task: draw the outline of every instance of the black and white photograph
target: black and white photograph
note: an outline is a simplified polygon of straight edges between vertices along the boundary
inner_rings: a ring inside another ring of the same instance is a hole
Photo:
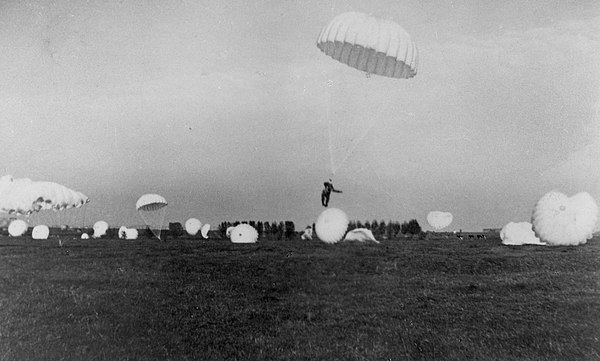
[[[0,8],[0,361],[73,360],[265,360],[391,361],[402,360],[555,361],[600,360],[600,3],[596,1],[386,0],[2,0]]]

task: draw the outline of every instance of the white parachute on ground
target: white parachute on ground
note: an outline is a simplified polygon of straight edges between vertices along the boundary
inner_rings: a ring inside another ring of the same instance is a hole
[[[341,210],[337,208],[328,208],[320,214],[315,224],[315,231],[319,239],[325,243],[332,244],[339,242],[344,236],[347,230],[349,223],[348,216]]]
[[[364,228],[355,228],[357,229],[349,230],[344,239],[344,241],[357,241],[361,242],[372,241],[376,243],[380,243],[380,242],[376,240],[371,230]]]
[[[136,208],[143,220],[155,236],[160,240],[161,238],[161,232],[166,212],[166,207],[168,204],[165,198],[157,194],[145,194],[140,197],[136,203]]]
[[[313,231],[311,226],[310,228],[310,226],[306,228],[301,236],[301,239],[304,240],[312,240]]]
[[[191,236],[195,236],[201,229],[202,225],[201,221],[195,218],[190,218],[185,222],[185,226],[184,226],[187,233]]]
[[[49,227],[45,225],[38,225],[33,228],[32,233],[32,238],[35,239],[40,240],[47,239],[49,236]]]
[[[510,222],[501,229],[500,236],[502,240],[502,244],[507,245],[525,245],[529,244],[534,245],[547,245],[541,241],[535,234],[532,228],[532,224],[528,222]]]
[[[121,226],[118,230],[118,238],[121,239],[125,239],[126,237],[127,231],[127,227],[123,226]]]
[[[81,238],[81,239],[85,240],[89,239],[89,235],[86,233],[82,233]]]
[[[247,224],[239,224],[232,230],[230,239],[232,243],[256,243],[258,239],[258,233],[255,228]]]
[[[138,238],[138,230],[134,228],[128,228],[126,229],[125,238],[129,240],[136,239]]]
[[[204,224],[201,229],[201,234],[204,239],[208,239],[208,235],[210,230],[210,224]]]
[[[104,221],[98,221],[94,223],[93,228],[94,233],[93,233],[92,237],[95,238],[99,238],[105,235],[109,227],[108,223]]]
[[[18,237],[21,236],[26,233],[28,227],[27,223],[23,220],[19,219],[14,219],[10,224],[8,228],[9,235],[14,237]]]
[[[532,220],[533,230],[542,242],[546,242],[550,245],[577,245],[584,244],[591,238],[598,219],[598,205],[588,192],[580,192],[569,198],[565,195],[557,191],[552,191],[545,194],[536,204],[532,213]]]
[[[229,238],[231,238],[231,235],[233,231],[236,228],[233,226],[231,226],[227,228],[226,232],[226,236]]]
[[[337,16],[321,29],[317,42],[317,47],[326,54],[336,60],[349,66],[367,73],[396,78],[412,78],[417,74],[418,58],[417,48],[410,36],[400,25],[392,21],[382,19],[359,12],[347,12]]]
[[[430,226],[435,230],[440,230],[448,226],[452,223],[453,219],[453,215],[449,212],[435,211],[430,211],[427,216],[427,220]]]

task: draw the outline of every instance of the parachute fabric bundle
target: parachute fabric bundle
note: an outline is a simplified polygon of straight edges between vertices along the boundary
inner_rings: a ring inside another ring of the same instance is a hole
[[[453,219],[453,215],[449,212],[435,211],[430,211],[427,216],[427,220],[430,226],[435,230],[440,230],[448,226],[452,223]]]
[[[92,236],[92,237],[97,238],[101,237],[105,235],[109,227],[108,223],[104,221],[97,221],[93,226],[93,230],[94,232]]]
[[[337,16],[328,23],[322,30],[317,41],[317,47],[327,55],[340,62],[367,73],[396,78],[412,78],[417,74],[418,56],[417,48],[410,36],[401,26],[392,21],[381,19],[358,12],[347,12]]]
[[[304,240],[312,240],[313,231],[311,227],[307,227],[304,231],[302,235],[301,234],[301,239]]]
[[[204,239],[208,239],[208,234],[210,230],[210,224],[204,224],[201,229],[201,234]]]
[[[195,218],[189,218],[185,223],[185,229],[187,233],[191,236],[195,236],[200,230],[202,226],[202,222]]]
[[[126,231],[125,238],[129,240],[136,239],[138,238],[138,230],[134,228],[127,228]]]
[[[546,242],[550,245],[577,245],[584,244],[591,238],[598,219],[598,207],[594,199],[586,192],[580,192],[570,198],[563,194],[557,191],[552,191],[545,194],[536,204],[532,213],[532,218],[533,230],[542,242]]]
[[[227,228],[226,232],[226,236],[229,238],[231,238],[231,235],[233,231],[236,228],[232,226],[231,226]]]
[[[349,222],[347,215],[341,210],[337,208],[329,208],[322,212],[319,216],[315,224],[315,231],[320,240],[326,243],[331,244],[339,242],[344,236],[347,230]]]
[[[357,228],[352,230],[347,233],[344,239],[344,241],[357,241],[361,242],[372,241],[376,243],[380,243],[380,242],[376,240],[371,230],[364,228]]]
[[[524,245],[528,244],[539,245],[547,245],[541,241],[535,234],[532,228],[532,224],[528,222],[510,222],[501,229],[500,236],[502,240],[502,244],[507,245]]]
[[[13,220],[10,224],[8,228],[9,235],[14,237],[18,237],[23,235],[27,231],[28,227],[27,223],[23,220],[17,219],[18,220]]]
[[[40,240],[43,239],[47,239],[49,236],[49,230],[48,226],[44,225],[38,225],[33,228],[32,233],[32,239],[36,239]]]
[[[87,233],[83,233],[82,232],[81,239],[86,240],[88,240],[89,239],[89,235]]]
[[[230,239],[232,243],[256,243],[258,238],[258,234],[256,230],[251,226],[247,224],[239,224],[232,230]]]

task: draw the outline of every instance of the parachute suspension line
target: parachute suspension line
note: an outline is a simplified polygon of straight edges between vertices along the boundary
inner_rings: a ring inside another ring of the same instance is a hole
[[[332,174],[335,174],[335,169],[333,151],[333,137],[332,132],[331,109],[331,98],[332,100],[331,90],[329,90],[329,100],[327,104],[327,109],[326,109],[328,124],[328,145],[330,160],[330,166]],[[328,87],[332,87],[331,86],[328,81]]]

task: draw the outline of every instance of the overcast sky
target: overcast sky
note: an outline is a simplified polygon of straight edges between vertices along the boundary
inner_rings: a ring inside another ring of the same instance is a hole
[[[116,226],[141,224],[134,202],[144,193],[160,193],[170,202],[166,221],[184,221],[191,216],[215,225],[222,220],[293,220],[299,229],[313,222],[321,211],[320,196],[323,181],[331,177],[343,194],[333,194],[330,205],[343,209],[352,220],[417,220],[427,229],[426,214],[433,209],[454,213],[452,229],[477,230],[486,227],[500,227],[511,221],[529,221],[533,204],[553,188],[569,195],[586,190],[600,203],[600,4],[596,1],[287,1],[3,1],[0,6],[0,128],[1,173],[60,183],[89,195],[85,222],[103,219]],[[396,21],[409,32],[420,50],[418,75],[410,80],[370,76],[329,58],[315,46],[320,31],[334,16],[349,11],[360,11]]]

